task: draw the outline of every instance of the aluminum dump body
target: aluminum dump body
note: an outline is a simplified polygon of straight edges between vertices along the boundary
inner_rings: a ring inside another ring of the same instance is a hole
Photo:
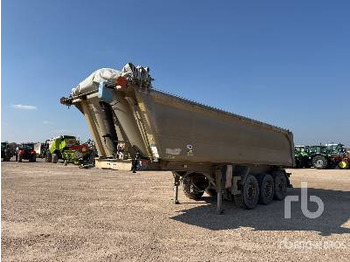
[[[68,99],[70,103],[74,105],[85,115],[91,132],[101,158],[115,158],[117,142],[125,142],[131,150],[134,155],[137,150],[143,159],[149,159],[153,162],[171,163],[175,162],[182,163],[205,163],[222,164],[229,163],[247,165],[264,165],[286,167],[294,166],[294,151],[293,136],[291,132],[274,126],[187,100],[150,88],[146,88],[129,83],[122,87],[105,84],[101,82],[99,87],[86,93],[76,95]]]
[[[294,155],[293,137],[291,132],[240,116],[202,105],[157,91],[151,89],[147,92],[138,92],[137,97],[138,103],[144,103],[146,109],[144,112],[150,123],[150,128],[156,142],[160,158],[172,161],[186,161],[220,163],[251,164],[263,164],[283,166],[293,166]]]

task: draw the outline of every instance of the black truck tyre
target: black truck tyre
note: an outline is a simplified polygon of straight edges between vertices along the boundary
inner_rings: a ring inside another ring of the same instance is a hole
[[[243,185],[241,190],[241,194],[236,195],[234,196],[234,200],[237,206],[247,209],[251,209],[255,208],[258,202],[259,198],[259,186],[258,181],[255,176],[251,175],[248,175]]]
[[[23,156],[19,154],[18,157],[18,162],[22,162],[23,158]]]
[[[274,181],[273,177],[270,174],[262,173],[257,176],[257,177],[260,189],[259,199],[259,203],[265,205],[266,205],[270,204],[273,199],[274,195]]]
[[[32,162],[36,162],[36,155],[33,155],[32,158]]]
[[[52,156],[50,152],[46,152],[45,157],[45,162],[52,162]]]
[[[183,180],[183,191],[186,196],[187,197],[194,200],[200,200],[204,193],[204,190],[202,190],[198,189],[194,183],[193,179],[194,178],[190,176],[186,176]]]
[[[274,199],[278,200],[282,200],[286,197],[287,193],[288,181],[286,176],[284,172],[280,171],[277,171],[273,173],[274,183]]]
[[[10,153],[9,149],[5,149],[3,157],[3,161],[10,161],[11,157],[11,153]]]
[[[312,162],[313,167],[317,168],[318,169],[325,169],[327,167],[328,163],[327,159],[326,158],[326,157],[319,155],[317,155],[313,157]]]
[[[58,156],[55,152],[53,155],[52,153],[52,163],[57,163],[58,161]]]

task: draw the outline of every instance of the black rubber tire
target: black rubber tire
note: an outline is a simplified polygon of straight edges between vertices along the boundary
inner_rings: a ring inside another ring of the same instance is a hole
[[[192,181],[192,177],[190,175],[189,177],[185,177],[183,180],[183,191],[186,196],[187,197],[194,200],[200,200],[204,193],[204,191],[198,191],[194,185]]]
[[[241,194],[237,195],[234,196],[234,200],[237,206],[247,209],[251,209],[255,208],[258,202],[259,198],[259,186],[258,181],[255,176],[251,175],[248,175],[243,185],[241,190]]]
[[[22,162],[23,158],[23,156],[22,155],[18,155],[18,162]]]
[[[302,168],[302,163],[300,159],[301,158],[295,158],[295,168]]]
[[[236,194],[238,195],[234,195],[234,202],[237,207],[241,208],[245,208],[245,206],[243,202],[242,194]]]
[[[32,158],[32,162],[36,162],[36,156],[35,154]]]
[[[57,163],[58,161],[58,155],[54,153],[53,155],[52,153],[52,163]]]
[[[45,162],[52,162],[52,156],[50,152],[47,152],[45,155]]]
[[[310,168],[311,166],[311,165],[309,157],[304,157],[302,161],[303,161],[303,167],[306,168]]]
[[[314,167],[318,169],[324,169],[328,166],[328,162],[326,158],[326,157],[319,155],[317,155],[312,158],[312,163],[313,167]]]
[[[261,204],[266,205],[270,204],[274,197],[274,181],[273,177],[270,174],[262,173],[257,176],[257,177],[260,189],[259,200],[258,202]]]
[[[11,153],[10,153],[9,149],[5,149],[3,159],[3,161],[10,161],[11,157]]]
[[[287,193],[288,181],[286,176],[284,172],[280,171],[277,171],[273,173],[274,183],[274,199],[278,200],[282,200],[286,197]]]

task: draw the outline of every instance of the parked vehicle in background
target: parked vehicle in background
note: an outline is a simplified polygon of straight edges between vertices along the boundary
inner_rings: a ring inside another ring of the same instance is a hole
[[[22,143],[24,144],[20,144],[18,148],[17,156],[16,160],[19,162],[22,162],[22,160],[29,160],[29,162],[36,162],[36,152],[34,149],[34,143]]]
[[[311,163],[314,168],[323,169],[327,168],[330,162],[330,159],[331,155],[329,151],[326,146],[322,145],[314,145],[309,147],[309,154],[311,161]]]
[[[334,168],[348,168],[348,162],[346,158],[347,157],[347,153],[346,149],[343,144],[339,143],[337,144],[331,143],[333,144],[326,144],[327,150],[328,148],[330,155],[331,153],[330,161],[331,159],[329,167]]]
[[[300,145],[296,145],[294,150],[296,167],[299,168],[307,168],[311,166],[310,150],[309,146]]]
[[[329,168],[349,168],[349,154],[343,144],[339,143],[330,143],[332,144],[318,145],[314,145],[310,146],[306,145],[299,145],[295,146],[294,150],[295,160],[296,164],[295,167],[300,168],[305,168],[312,167],[320,169]]]
[[[16,152],[12,149],[11,148],[9,143],[7,142],[2,142],[1,145],[1,157],[3,161],[9,161],[11,158],[15,153]]]
[[[34,150],[36,151],[38,159],[39,158],[45,158],[46,154],[47,151],[49,146],[48,141],[47,139],[46,141],[42,143],[42,142],[35,143],[34,146]]]
[[[76,137],[67,135],[61,135],[63,136],[54,137],[48,141],[48,149],[46,152],[45,161],[48,162],[57,163],[59,159],[64,160],[65,164],[72,163],[76,164],[80,164],[85,161],[88,161],[90,156],[89,146],[85,144],[80,145],[79,141]]]
[[[346,153],[346,149],[344,145],[344,144],[339,143],[335,144],[336,143],[333,143],[329,144],[325,144],[326,148],[331,152],[329,153]]]
[[[349,156],[345,156],[340,162],[339,160],[337,167],[341,168],[342,169],[346,169],[350,168],[350,158]]]
[[[338,168],[345,169],[349,168],[349,162],[350,162],[349,158],[349,154],[347,151],[347,150],[343,144],[339,143],[337,144],[326,144],[327,148],[330,150],[331,154],[331,158],[333,166],[333,167]]]

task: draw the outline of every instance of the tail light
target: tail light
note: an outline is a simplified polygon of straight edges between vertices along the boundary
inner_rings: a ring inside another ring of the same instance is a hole
[[[29,153],[32,154],[36,154],[36,152],[37,151],[33,150]]]
[[[19,150],[19,154],[25,154],[25,150]]]
[[[127,81],[125,77],[120,76],[120,77],[117,78],[116,83],[118,85],[122,87],[122,88],[126,87],[127,83]]]

